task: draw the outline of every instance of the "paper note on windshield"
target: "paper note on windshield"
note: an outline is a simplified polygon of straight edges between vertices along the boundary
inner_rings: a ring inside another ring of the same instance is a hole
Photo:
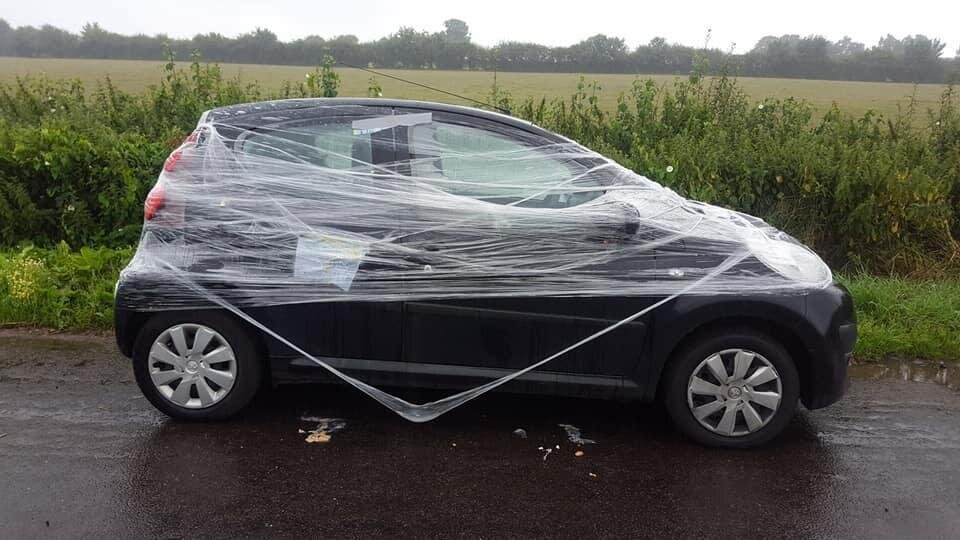
[[[348,238],[318,234],[299,237],[294,265],[294,277],[332,284],[344,291],[350,290],[361,261],[367,252],[368,244]]]

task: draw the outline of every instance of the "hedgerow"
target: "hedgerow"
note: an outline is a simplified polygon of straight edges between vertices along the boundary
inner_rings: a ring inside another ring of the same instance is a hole
[[[946,87],[938,107],[924,112],[910,99],[893,118],[870,113],[855,117],[835,107],[815,121],[811,105],[794,99],[751,101],[733,77],[703,78],[696,73],[667,87],[639,78],[611,112],[598,106],[599,85],[582,80],[569,100],[513,100],[497,87],[490,98],[518,115],[570,137],[632,169],[693,198],[760,216],[812,246],[838,268],[882,274],[934,277],[957,273],[960,225],[960,115],[953,87]],[[259,86],[224,77],[217,65],[204,65],[196,58],[186,70],[169,61],[157,85],[140,95],[119,91],[107,78],[91,90],[77,82],[30,78],[0,86],[0,246],[51,246],[63,241],[73,246],[128,246],[138,238],[144,200],[167,154],[192,130],[202,112],[216,106],[274,98],[336,95],[337,79],[330,60],[303,81],[284,84],[279,92],[267,92]]]

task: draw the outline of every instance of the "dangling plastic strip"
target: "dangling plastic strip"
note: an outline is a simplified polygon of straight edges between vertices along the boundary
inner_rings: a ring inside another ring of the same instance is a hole
[[[184,278],[180,270],[163,262],[179,280],[203,297],[229,311],[260,330],[377,401],[403,418],[416,423],[428,422],[474,399],[546,364],[610,332],[643,316],[684,294],[688,293],[731,268],[748,256],[748,252],[741,252],[730,256],[708,274],[679,291],[658,301],[643,309],[582,339],[559,351],[524,368],[484,384],[438,400],[421,404],[414,404],[376,388],[347,374],[314,356],[211,291],[203,288]]]

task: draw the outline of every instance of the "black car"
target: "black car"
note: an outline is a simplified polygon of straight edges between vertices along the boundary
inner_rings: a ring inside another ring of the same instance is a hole
[[[857,336],[851,297],[814,253],[757,218],[684,199],[565,138],[518,119],[473,108],[402,100],[332,98],[275,101],[226,107],[205,112],[193,134],[170,157],[145,204],[145,228],[137,254],[117,283],[115,328],[119,350],[132,359],[137,382],[150,402],[169,416],[184,419],[224,419],[242,410],[263,383],[329,382],[337,370],[372,386],[466,389],[512,374],[589,337],[585,343],[498,388],[514,392],[646,401],[662,400],[679,430],[698,442],[740,448],[763,443],[778,434],[792,418],[799,400],[810,410],[827,406],[844,395],[848,360]]]

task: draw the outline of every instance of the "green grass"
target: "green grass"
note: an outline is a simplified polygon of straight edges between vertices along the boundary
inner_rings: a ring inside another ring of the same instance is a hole
[[[960,281],[951,280],[933,281],[917,281],[867,276],[859,276],[843,279],[854,297],[858,316],[859,341],[856,351],[858,357],[872,359],[895,356],[912,358],[960,360]]]
[[[0,252],[0,326],[37,326],[58,329],[82,330],[111,328],[113,321],[113,289],[120,271],[133,256],[133,248],[85,248],[70,250],[64,243],[53,249],[40,249],[29,247],[13,252]]]
[[[935,106],[943,89],[943,85],[929,84],[886,83],[763,78],[740,78],[739,83],[755,99],[791,97],[808,101],[820,115],[835,102],[848,113],[858,115],[870,109],[888,115],[895,114],[899,105],[916,90],[919,106],[923,109]],[[108,75],[119,89],[136,92],[159,82],[163,61],[22,58],[0,57],[0,83],[14,81],[17,76],[45,74],[53,79],[76,78],[91,86]],[[381,70],[386,73],[477,99],[483,99],[489,92],[493,79],[493,72],[465,71]],[[520,73],[502,72],[497,75],[497,83],[517,98],[535,97],[568,98],[580,75],[571,73]],[[244,81],[261,83],[265,89],[276,89],[285,81],[301,81],[313,67],[239,64],[221,64],[227,77],[239,76]],[[448,102],[457,102],[457,98],[383,77],[376,77],[386,97]],[[628,89],[636,76],[627,74],[587,74],[586,79],[599,81],[604,91],[600,94],[600,105],[609,111],[615,107],[617,94]],[[366,96],[370,74],[356,69],[336,68],[342,79],[340,93],[344,96]],[[678,77],[671,75],[643,75],[663,84],[670,84]]]
[[[133,254],[133,249],[84,248],[76,252],[62,245],[54,249],[27,248],[20,251],[0,252],[0,326],[16,325],[37,326],[66,330],[110,330],[112,323],[112,291],[119,272]],[[866,360],[878,360],[890,357],[901,357],[960,361],[960,281],[916,281],[866,276],[840,278],[850,289],[854,297],[858,315],[860,336],[856,351],[856,357]]]

